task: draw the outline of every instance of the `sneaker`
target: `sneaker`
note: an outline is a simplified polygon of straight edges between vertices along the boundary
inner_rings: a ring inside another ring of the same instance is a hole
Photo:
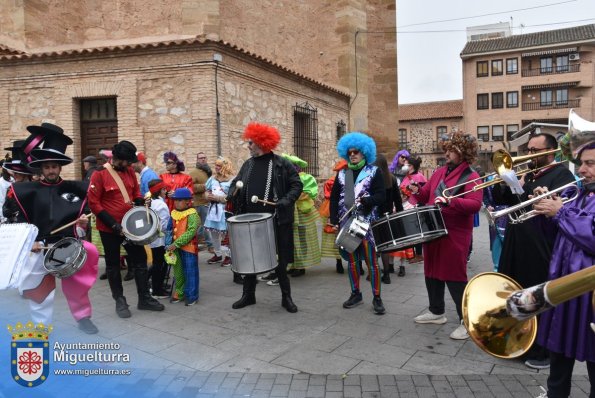
[[[540,387],[542,391],[542,393],[538,396],[535,398],[546,398],[548,397],[547,392],[547,390],[542,386],[540,386]]]
[[[343,303],[343,308],[349,309],[354,307],[362,303],[362,296],[361,292],[357,291],[358,292],[352,292],[348,300]]]
[[[271,280],[270,279],[267,283],[268,286],[278,286],[279,284],[278,278],[274,278],[276,279]]]
[[[170,300],[170,303],[178,303],[182,301],[183,300],[178,297],[176,298],[172,297]]]
[[[157,299],[164,299],[169,297],[169,294],[168,294],[164,292],[157,292],[157,294],[152,294],[153,297]]]
[[[271,272],[263,276],[260,276],[257,278],[259,281],[266,282],[277,279],[276,273],[275,272]]]
[[[437,315],[430,312],[426,312],[426,313],[420,315],[414,318],[414,322],[416,323],[425,324],[429,323],[438,324],[443,324],[447,322],[447,318],[442,314],[441,315]]]
[[[199,300],[194,300],[190,301],[187,301],[185,304],[185,306],[191,306],[195,305],[198,301]]]
[[[373,299],[373,305],[374,313],[378,315],[382,315],[385,313],[385,309],[384,307],[381,299],[380,296],[375,296]]]
[[[90,318],[91,317],[87,317],[83,318],[78,321],[78,325],[79,329],[88,334],[96,334],[98,333],[98,329],[93,323]]]
[[[464,340],[469,338],[469,335],[465,326],[463,322],[461,320],[461,324],[450,334],[450,338],[452,339],[459,340]]]
[[[530,358],[525,361],[525,365],[530,368],[535,369],[548,369],[550,366],[550,362],[549,358],[542,359]]]
[[[99,278],[101,280],[106,280],[107,278],[107,273],[105,272],[101,274]]]
[[[222,261],[222,257],[220,256],[215,255],[208,260],[207,259],[207,263],[210,264],[218,263]]]
[[[221,267],[227,267],[231,266],[232,262],[230,257],[228,256],[226,256],[221,264]]]

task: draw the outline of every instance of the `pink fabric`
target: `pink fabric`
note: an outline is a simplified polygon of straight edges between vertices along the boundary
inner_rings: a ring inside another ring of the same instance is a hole
[[[448,206],[442,208],[441,212],[443,216],[448,235],[424,244],[423,250],[424,256],[424,276],[444,281],[467,281],[467,256],[471,241],[473,230],[473,215],[480,210],[483,196],[483,192],[479,190],[451,200]],[[418,203],[434,204],[435,190],[443,179],[447,187],[455,186],[463,171],[469,166],[464,161],[445,178],[447,167],[441,167],[432,175],[429,181],[421,190],[417,197]],[[476,172],[472,172],[466,181],[480,177]],[[464,189],[466,191],[471,190],[474,184],[467,184]]]
[[[91,317],[92,313],[92,308],[88,293],[91,288],[94,284],[97,278],[99,253],[95,245],[87,241],[82,241],[87,254],[87,258],[82,268],[72,276],[62,279],[62,290],[65,296],[71,312],[76,321],[86,317]]]
[[[423,185],[427,183],[427,181],[424,175],[418,172],[419,173],[413,174],[409,174],[403,178],[402,182],[401,183],[400,188],[406,187],[412,183],[413,182],[417,183],[419,187],[420,186]],[[418,202],[416,195],[411,195],[408,199],[407,201],[412,205],[416,205]]]

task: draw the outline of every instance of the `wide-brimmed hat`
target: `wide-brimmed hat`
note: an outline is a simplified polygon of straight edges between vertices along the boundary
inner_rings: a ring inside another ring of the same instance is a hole
[[[31,150],[31,154],[34,159],[28,163],[30,167],[39,168],[42,162],[55,162],[61,165],[66,165],[72,163],[74,160],[65,154],[67,146],[73,143],[72,139],[64,134],[64,130],[59,126],[49,123],[42,123],[42,126],[28,126],[27,129],[30,133],[37,135],[43,135],[43,147],[39,149],[35,149]]]
[[[112,153],[113,157],[118,159],[127,161],[130,163],[135,163],[139,161],[136,154],[137,149],[135,145],[128,141],[124,140],[117,143],[119,144],[114,145],[112,149]]]
[[[174,192],[174,193],[170,198],[174,200],[189,200],[193,198],[192,192],[187,188],[177,188]]]
[[[13,142],[13,146],[4,148],[4,150],[10,150],[12,154],[12,161],[5,161],[2,166],[4,169],[21,174],[29,175],[33,175],[35,172],[28,167],[27,153],[23,150],[26,140],[17,140]]]

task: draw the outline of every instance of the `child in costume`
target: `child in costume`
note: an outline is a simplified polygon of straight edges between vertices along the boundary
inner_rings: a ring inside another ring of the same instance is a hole
[[[152,257],[151,279],[152,283],[152,295],[156,298],[164,298],[168,297],[164,284],[164,280],[166,275],[166,267],[164,258],[165,252],[165,238],[162,233],[157,239],[149,244],[151,249]],[[163,181],[159,179],[155,179],[148,182],[149,191],[151,194],[151,209],[158,215],[161,231],[166,231],[170,220],[170,214],[165,199],[167,188]]]
[[[186,306],[194,305],[198,301],[199,295],[198,244],[196,234],[199,223],[199,217],[197,212],[192,206],[192,191],[187,188],[177,188],[171,198],[174,203],[174,209],[171,213],[171,218],[168,225],[166,237],[166,250],[169,252],[175,252],[177,259],[174,265],[175,290],[172,296],[172,302],[178,302],[185,300]]]

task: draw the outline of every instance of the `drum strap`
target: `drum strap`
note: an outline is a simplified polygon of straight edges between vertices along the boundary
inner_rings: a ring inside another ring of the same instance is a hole
[[[467,167],[461,174],[458,180],[455,185],[461,185],[455,189],[453,189],[451,195],[457,195],[461,189],[465,188],[464,187],[463,183],[466,182],[469,177],[473,171],[471,167]],[[438,197],[442,196],[442,193],[447,187],[443,179],[438,185],[435,191],[435,197]]]
[[[124,186],[123,182],[121,178],[113,168],[111,164],[107,163],[104,166],[116,183],[123,197],[125,203],[128,204],[130,203],[130,198],[127,191]]]
[[[345,186],[344,195],[345,206],[348,210],[354,205],[355,201],[354,181],[353,176],[353,172],[349,169],[344,171],[345,173]]]

